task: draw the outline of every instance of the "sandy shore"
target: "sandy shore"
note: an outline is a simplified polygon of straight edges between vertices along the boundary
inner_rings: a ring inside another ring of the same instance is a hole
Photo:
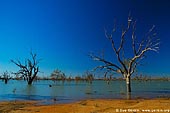
[[[36,102],[32,102],[28,101],[24,102],[19,101],[13,102],[0,102],[0,113],[122,113],[120,112],[129,113],[170,113],[170,99],[161,99],[145,100],[141,99],[137,100],[101,100],[97,99],[99,100],[86,100],[73,103],[64,104],[46,105],[37,105]]]

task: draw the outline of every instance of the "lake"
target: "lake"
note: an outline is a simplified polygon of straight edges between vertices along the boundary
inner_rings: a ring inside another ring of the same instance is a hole
[[[120,80],[111,81],[108,85],[106,81],[96,80],[91,84],[87,83],[88,82],[78,81],[80,82],[70,81],[71,82],[65,81],[63,84],[62,81],[58,81],[54,82],[50,80],[40,80],[35,82],[31,85],[27,85],[26,81],[18,80],[11,80],[7,83],[9,84],[4,84],[4,82],[0,81],[0,101],[21,100],[34,100],[43,101],[41,102],[45,104],[60,103],[65,103],[70,102],[87,99],[125,99],[126,97],[126,85],[125,81],[118,81]],[[160,81],[156,80],[148,81],[133,81],[132,79],[132,86],[131,84],[132,90],[131,97],[134,98],[151,98],[166,97],[170,97],[170,81]],[[50,88],[49,85],[53,85]]]

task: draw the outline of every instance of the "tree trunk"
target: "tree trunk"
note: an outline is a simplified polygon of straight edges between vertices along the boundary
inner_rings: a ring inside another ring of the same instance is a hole
[[[32,80],[29,80],[28,83],[28,85],[31,85],[32,84]]]
[[[127,99],[131,99],[131,84],[130,80],[131,80],[130,76],[128,76],[126,77],[126,81],[127,93]]]
[[[5,79],[5,84],[7,84],[8,80],[9,79]]]
[[[33,81],[33,80],[30,76],[28,79],[28,85],[31,85]]]
[[[131,84],[130,80],[131,80],[130,76],[127,76],[126,79],[127,91],[127,93],[131,92]]]

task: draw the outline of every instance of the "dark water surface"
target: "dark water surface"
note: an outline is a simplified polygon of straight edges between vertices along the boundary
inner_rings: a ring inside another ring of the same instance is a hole
[[[21,100],[36,100],[41,101],[45,104],[56,103],[65,103],[70,102],[87,99],[94,99],[98,98],[107,99],[126,99],[126,86],[125,81],[121,81],[117,80],[115,81],[111,81],[110,84],[107,84],[106,81],[101,81],[97,80],[90,84],[86,82],[78,82],[78,83],[74,81],[68,82],[67,81],[63,84],[60,80],[55,83],[53,81],[47,80],[43,80],[35,82],[31,85],[27,85],[26,81],[22,81],[10,80],[8,84],[4,84],[4,82],[0,81],[0,101]],[[151,98],[166,97],[170,97],[170,81],[132,81],[132,90],[131,97],[134,98]],[[53,85],[50,88],[49,85]]]

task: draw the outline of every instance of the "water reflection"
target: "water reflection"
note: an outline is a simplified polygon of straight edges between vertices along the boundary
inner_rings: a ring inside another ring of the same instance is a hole
[[[170,82],[166,81],[154,81],[144,82],[132,81],[132,91],[130,95],[126,95],[126,83],[123,81],[111,81],[109,85],[104,81],[95,81],[91,84],[84,82],[77,82],[71,81],[63,83],[61,82],[54,83],[53,81],[40,81],[34,82],[34,84],[33,85],[29,85],[24,81],[14,81],[10,80],[8,84],[4,84],[3,82],[0,82],[0,100],[29,100],[44,100],[47,102],[55,101],[58,102],[68,102],[85,99],[98,98],[112,98],[110,99],[117,98],[125,98],[125,99],[129,96],[131,96],[131,98],[149,98],[160,97],[165,96],[170,97]],[[48,86],[51,85],[51,87]]]
[[[36,95],[37,93],[36,94],[37,89],[38,88],[33,85],[26,85],[24,90],[22,91],[24,91],[26,95]]]

